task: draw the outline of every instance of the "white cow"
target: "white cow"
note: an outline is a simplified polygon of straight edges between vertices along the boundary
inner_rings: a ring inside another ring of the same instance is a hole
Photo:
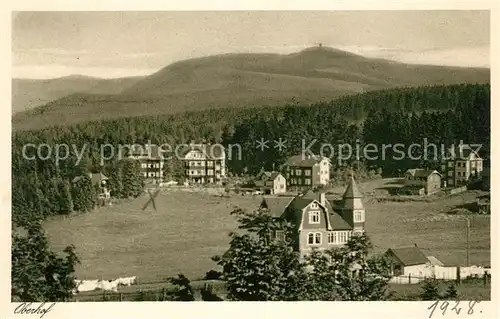
[[[136,276],[132,276],[134,277],[118,278],[117,280],[119,285],[129,286],[135,283],[136,281]]]

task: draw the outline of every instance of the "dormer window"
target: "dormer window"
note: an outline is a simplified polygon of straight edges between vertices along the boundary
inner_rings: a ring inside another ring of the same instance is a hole
[[[320,222],[320,212],[318,211],[310,211],[309,214],[309,223],[312,224],[319,224]]]
[[[313,209],[318,209],[318,204],[314,202],[315,203],[313,203],[309,206]]]

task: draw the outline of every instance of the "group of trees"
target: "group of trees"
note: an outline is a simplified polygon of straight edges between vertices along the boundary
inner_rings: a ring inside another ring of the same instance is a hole
[[[60,257],[55,253],[49,249],[49,243],[39,222],[32,222],[25,228],[15,230],[12,235],[12,250],[11,295],[13,301],[35,302],[50,301],[67,301],[71,299],[72,295],[72,291],[75,287],[74,278],[73,274],[76,266],[79,262],[74,246],[68,246],[63,250],[64,258]]]
[[[488,147],[490,140],[490,89],[489,85],[458,85],[392,89],[350,96],[305,107],[293,105],[244,109],[216,109],[172,115],[129,118],[88,122],[72,126],[55,126],[36,131],[14,131],[12,139],[12,211],[13,228],[31,229],[27,238],[14,237],[12,249],[18,256],[12,274],[33,262],[39,267],[37,274],[50,269],[56,274],[62,269],[69,274],[76,261],[72,248],[68,248],[68,260],[59,260],[46,248],[33,246],[31,237],[38,238],[43,243],[44,234],[33,226],[48,216],[92,209],[95,204],[95,188],[87,177],[88,173],[99,171],[110,177],[109,186],[113,197],[136,197],[142,192],[143,184],[139,163],[119,156],[119,146],[129,144],[168,144],[172,146],[202,140],[210,143],[237,144],[241,147],[242,158],[233,155],[228,162],[229,171],[234,175],[255,174],[263,168],[269,170],[279,167],[289,156],[301,153],[304,141],[306,146],[316,140],[310,148],[316,154],[320,152],[322,143],[360,145],[368,144],[421,143],[424,137],[433,143],[480,143]],[[296,258],[295,253],[274,242],[261,251],[260,243],[268,241],[267,235],[258,233],[256,237],[232,234],[231,245],[239,248],[227,253],[234,259],[221,258],[218,262],[224,269],[224,278],[230,284],[253,278],[261,278],[243,290],[236,286],[229,287],[231,298],[248,300],[292,300],[304,297],[303,288],[309,289],[305,295],[320,299],[370,300],[382,297],[383,277],[370,277],[365,270],[350,275],[349,283],[361,282],[358,288],[349,286],[350,291],[342,291],[342,278],[335,277],[335,295],[328,295],[329,287],[315,286],[310,288],[307,283],[331,274],[348,273],[341,265],[332,264],[313,254],[309,262],[317,265],[312,272],[305,272],[304,262]],[[339,162],[333,174],[342,180],[342,165],[356,166],[369,174],[391,174],[418,165],[436,165],[422,160],[373,160],[363,157]],[[13,288],[13,294],[29,298],[46,295],[31,292],[24,275],[13,276]],[[346,251],[331,252],[329,258],[345,259],[352,264],[362,262],[367,269],[378,268],[379,261],[365,258],[362,251],[357,254],[361,259],[354,261]],[[168,174],[181,175],[183,169],[176,157],[167,161]],[[234,260],[245,261],[258,270],[248,270],[252,275],[235,272],[240,268]],[[68,275],[57,275],[57,279],[44,278],[54,286],[69,288],[60,282],[70,280]],[[67,145],[67,158],[57,159],[54,151],[59,145]],[[262,138],[269,141],[265,150],[256,149],[256,142]],[[276,148],[274,141],[286,141],[286,148]],[[359,287],[372,286],[373,296]],[[264,255],[265,262],[255,256],[254,251]],[[245,257],[243,246],[253,253]],[[113,145],[114,156],[110,156],[111,148],[104,145]],[[57,293],[50,298],[66,298]],[[359,243],[348,249],[361,249]],[[45,146],[26,149],[26,145]],[[330,274],[318,272],[326,268]],[[83,177],[77,182],[73,182],[76,177]]]
[[[262,208],[252,213],[237,209],[231,213],[238,219],[240,232],[230,233],[230,247],[225,254],[213,258],[222,269],[221,279],[225,281],[229,300],[248,301],[282,301],[321,300],[325,301],[342,300],[358,301],[385,300],[390,297],[387,288],[390,277],[390,268],[388,262],[383,256],[372,254],[369,238],[365,235],[353,236],[346,245],[340,248],[334,248],[321,252],[316,250],[303,258],[294,248],[294,226],[287,221],[275,219]],[[278,230],[285,235],[279,238],[272,235]]]
[[[237,174],[244,172],[255,174],[263,167],[268,170],[283,164],[289,156],[300,154],[306,147],[314,153],[330,157],[337,167],[348,166],[359,161],[368,171],[382,169],[383,173],[389,176],[410,168],[418,167],[437,168],[444,151],[453,144],[458,145],[462,140],[464,144],[483,144],[481,151],[488,151],[490,142],[490,85],[455,85],[406,89],[397,89],[363,94],[333,101],[328,104],[317,104],[307,108],[288,106],[283,108],[281,112],[270,113],[260,112],[233,126],[230,134],[223,135],[228,144],[239,144],[242,148],[242,159],[230,159],[229,164],[230,170]],[[266,148],[262,149],[256,147],[261,138],[269,141]],[[274,141],[286,141],[286,148],[278,149]],[[424,154],[425,143],[437,145],[436,151],[431,145]],[[403,159],[397,151],[401,149],[404,153]],[[347,147],[341,144],[350,144],[352,154]],[[410,148],[413,143],[420,146]],[[396,147],[396,143],[404,145]]]
[[[99,185],[92,182],[89,173],[101,172],[109,178],[108,188],[113,198],[122,198],[137,197],[142,193],[144,186],[144,181],[138,161],[127,159],[118,160],[101,167],[95,167],[86,164],[75,165],[72,172],[71,166],[63,165],[57,166],[50,160],[30,160],[14,154],[12,164],[13,175],[12,184],[12,215],[13,223],[18,226],[25,226],[33,220],[42,220],[49,216],[58,215],[66,215],[74,211],[81,212],[91,211],[97,205],[97,197],[101,190]]]

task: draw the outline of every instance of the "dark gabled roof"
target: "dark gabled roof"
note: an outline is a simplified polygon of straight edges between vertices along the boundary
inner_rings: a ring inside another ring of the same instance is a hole
[[[268,171],[263,171],[256,177],[261,178],[263,174],[266,178],[269,178],[271,176],[272,172]]]
[[[262,176],[266,177],[265,178],[265,181],[274,181],[274,180],[277,176],[281,174],[280,172],[272,171],[274,172],[265,171],[263,172],[262,172],[256,177],[259,179],[263,179]]]
[[[180,148],[179,150],[180,154],[181,157],[185,157],[189,152],[194,151],[198,151],[202,153],[208,159],[214,160],[215,159],[221,159],[225,157],[225,152],[223,147],[219,144],[215,145],[207,144],[190,144]]]
[[[297,155],[291,157],[286,161],[285,165],[288,166],[307,167],[311,167],[320,162],[323,158],[319,156],[314,156],[316,155],[310,156]]]
[[[274,181],[278,175],[282,175],[281,174],[280,172],[272,172],[269,177],[269,181],[270,180]]]
[[[414,177],[427,177],[434,173],[438,174],[438,175],[442,176],[438,171],[434,170],[416,169],[408,169],[406,172],[406,174],[410,174]]]
[[[343,195],[344,200],[345,199],[350,198],[362,198],[363,196],[361,192],[359,190],[352,174],[348,185]]]
[[[109,178],[104,175],[105,174],[98,172],[100,173],[90,173],[87,175],[90,179],[93,185],[94,184],[99,184],[104,180],[109,180]],[[82,175],[74,178],[73,177],[72,183],[75,183],[79,181],[86,176]]]
[[[408,247],[389,249],[386,253],[390,252],[405,266],[417,265],[421,264],[425,264],[429,262],[428,258],[426,257],[418,247],[412,246],[413,247]]]
[[[99,184],[103,181],[109,180],[109,178],[104,175],[105,174],[98,172],[100,173],[90,173],[89,176],[93,184]]]
[[[328,200],[330,205],[335,209],[339,209],[343,207],[344,203],[343,199],[331,199],[333,200]]]
[[[262,203],[262,206],[267,208],[272,216],[277,218],[282,217],[284,213],[287,213],[286,218],[294,222],[298,223],[302,218],[301,214],[303,209],[316,200],[321,206],[320,193],[309,190],[304,194],[293,197],[265,197]],[[327,200],[324,206],[329,214],[329,224],[332,230],[349,230],[353,227],[339,215],[334,209],[330,202]]]
[[[169,149],[163,149],[157,145],[153,144],[147,144],[143,145],[135,144],[130,146],[130,153],[128,153],[132,156],[137,156],[146,157],[149,159],[161,159],[165,158],[169,156]]]
[[[271,216],[277,218],[281,217],[290,203],[294,198],[292,197],[264,197],[263,201],[262,202],[260,206],[268,209]]]

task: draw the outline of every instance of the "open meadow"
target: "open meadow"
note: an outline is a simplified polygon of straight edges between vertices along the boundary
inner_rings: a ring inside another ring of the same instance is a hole
[[[66,218],[47,221],[45,226],[54,249],[61,251],[66,245],[74,244],[82,264],[77,267],[76,276],[81,279],[114,279],[118,277],[137,276],[139,282],[159,281],[182,272],[190,278],[201,278],[208,271],[217,267],[211,259],[214,255],[223,253],[228,247],[228,233],[234,230],[237,225],[234,217],[229,215],[234,206],[251,209],[258,206],[259,198],[250,196],[235,196],[231,198],[216,197],[205,193],[173,192],[159,192],[155,200],[157,211],[151,205],[143,211],[143,207],[150,197],[146,194],[132,201],[108,207],[104,207],[92,212]]]
[[[210,258],[225,251],[228,246],[228,233],[236,228],[235,218],[229,215],[235,205],[249,210],[257,207],[262,197],[234,195],[230,197],[217,197],[204,193],[176,192],[162,191],[156,198],[157,212],[150,206],[143,212],[142,208],[150,196],[144,195],[137,199],[76,216],[48,220],[44,226],[54,249],[61,251],[66,245],[74,244],[81,261],[76,273],[79,279],[114,279],[118,277],[137,276],[139,283],[159,281],[182,272],[192,280],[202,278],[206,272],[217,267]],[[445,213],[476,198],[478,192],[470,191],[456,195],[438,198],[431,201],[379,201],[372,192],[383,185],[387,180],[359,184],[360,190],[366,194],[364,201],[366,210],[367,230],[376,250],[380,252],[392,247],[417,244],[424,252],[437,258],[447,265],[466,265],[466,224],[463,216],[449,215]],[[475,216],[471,221],[470,264],[490,265],[490,216]]]

